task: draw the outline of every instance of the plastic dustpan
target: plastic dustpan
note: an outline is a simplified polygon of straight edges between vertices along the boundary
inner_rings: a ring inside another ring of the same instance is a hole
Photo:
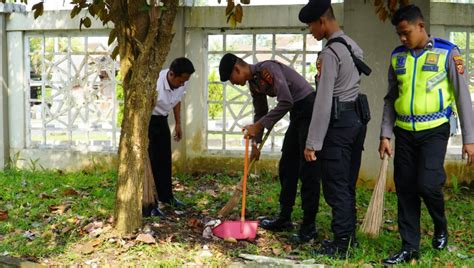
[[[258,221],[243,221],[245,222],[237,221],[224,221],[224,222],[215,227],[212,231],[214,235],[224,239],[229,238],[234,238],[238,240],[242,240],[249,239],[251,240],[255,238],[257,233]]]
[[[213,234],[221,238],[233,238],[241,240],[244,239],[254,239],[256,236],[258,224],[258,221],[245,221],[246,194],[246,186],[248,174],[248,160],[249,142],[249,138],[246,134],[245,146],[244,165],[244,173],[242,189],[242,200],[241,221],[225,221],[213,229]]]

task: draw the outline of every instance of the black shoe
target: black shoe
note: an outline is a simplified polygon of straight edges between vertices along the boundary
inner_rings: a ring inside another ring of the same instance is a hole
[[[284,231],[288,231],[293,229],[292,221],[289,219],[278,218],[274,220],[270,220],[266,219],[261,221],[260,226],[264,229],[271,231],[277,232]]]
[[[150,215],[151,217],[155,217],[166,218],[166,216],[164,212],[159,209],[159,207],[156,207],[151,210]]]
[[[347,251],[347,247],[343,247],[336,245],[338,244],[334,241],[324,240],[321,245],[321,246],[318,250],[314,251],[313,250],[313,255],[322,255],[330,257],[343,258],[346,256]]]
[[[183,202],[175,198],[172,199],[168,201],[162,203],[165,203],[169,205],[174,208],[178,208],[183,209],[187,207],[187,206],[188,205]]]
[[[293,243],[297,243],[297,244],[309,242],[312,238],[313,239],[317,238],[317,234],[318,234],[315,227],[315,224],[302,224],[299,229],[298,233],[292,235],[291,239],[289,240]]]
[[[383,260],[383,264],[386,265],[394,265],[406,262],[408,262],[414,259],[418,259],[419,258],[419,254],[417,250],[401,250],[401,251],[395,254],[388,258]]]
[[[432,246],[434,249],[441,250],[447,247],[448,241],[448,235],[447,231],[442,231],[438,234],[435,233],[435,234],[432,240]]]

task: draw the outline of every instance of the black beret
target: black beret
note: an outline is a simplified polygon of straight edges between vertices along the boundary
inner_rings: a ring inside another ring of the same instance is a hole
[[[331,0],[311,0],[300,10],[299,15],[299,20],[304,23],[310,23],[317,20],[330,8],[331,4]]]
[[[222,58],[220,62],[219,67],[220,80],[223,82],[229,80],[231,74],[238,57],[233,54],[229,53],[226,53]]]

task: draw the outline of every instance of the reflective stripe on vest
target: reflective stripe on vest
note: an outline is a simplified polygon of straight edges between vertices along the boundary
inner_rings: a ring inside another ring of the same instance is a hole
[[[450,85],[447,74],[447,63],[451,48],[447,47],[444,43],[437,46],[437,41],[431,50],[426,50],[420,55],[414,56],[411,50],[397,48],[392,54],[391,63],[396,75],[398,83],[399,95],[394,105],[397,116],[395,124],[400,128],[411,131],[419,131],[433,128],[441,125],[449,121],[448,118],[451,113],[451,107],[449,110],[449,116],[447,111],[454,103],[453,87]]]

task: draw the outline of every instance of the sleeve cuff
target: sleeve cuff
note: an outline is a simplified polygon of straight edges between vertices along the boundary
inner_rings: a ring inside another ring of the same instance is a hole
[[[316,142],[311,142],[307,141],[305,147],[308,149],[315,151],[320,151],[322,148],[322,144],[320,144]]]
[[[463,140],[463,144],[474,144],[474,134],[469,134],[471,135],[463,135],[462,138]]]

